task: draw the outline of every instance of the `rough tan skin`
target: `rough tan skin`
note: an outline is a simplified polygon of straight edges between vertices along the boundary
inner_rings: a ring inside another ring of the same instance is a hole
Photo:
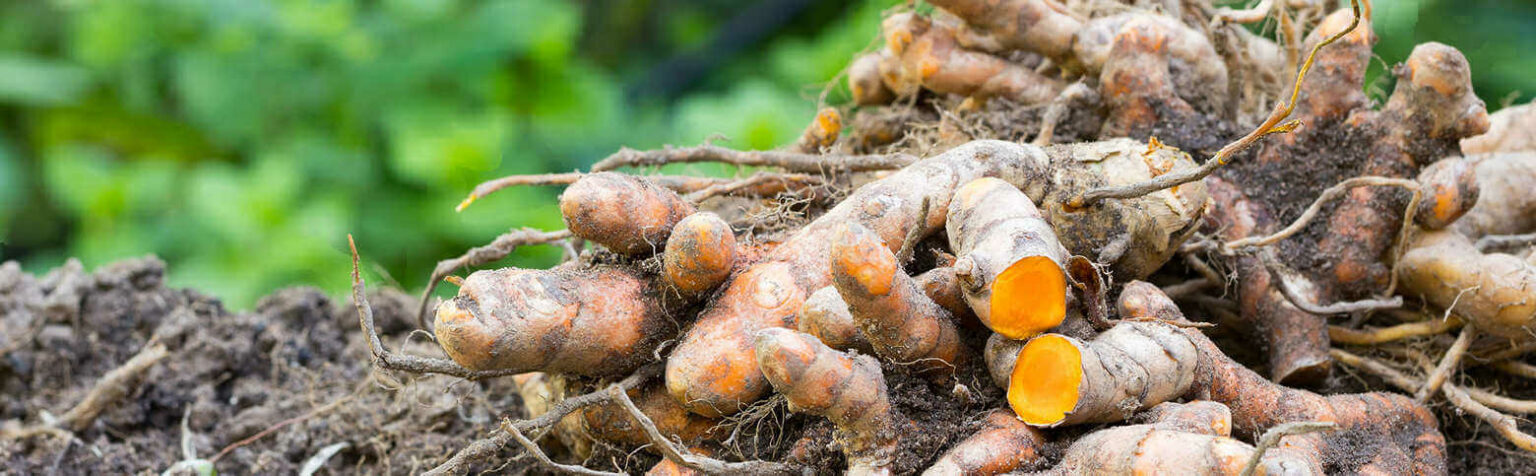
[[[848,84],[855,104],[861,106],[888,104],[896,97],[895,92],[890,88],[886,86],[882,78],[880,67],[883,58],[891,56],[889,50],[881,50],[861,55],[855,58],[848,68]]]
[[[676,403],[658,382],[629,390],[629,395],[639,410],[653,421],[658,431],[669,438],[691,446],[706,440],[718,439],[724,436],[718,420],[703,417],[689,412]],[[579,413],[582,424],[588,436],[607,443],[624,446],[647,446],[651,443],[645,432],[621,405],[614,401],[583,408]],[[660,452],[654,448],[650,448],[652,452]]]
[[[1471,238],[1487,235],[1519,234],[1536,232],[1536,194],[1531,193],[1531,184],[1536,182],[1536,152],[1529,151],[1516,153],[1500,153],[1470,157],[1468,161],[1474,162],[1476,179],[1480,192],[1476,203],[1468,213],[1455,222],[1454,229]]]
[[[1531,339],[1531,330],[1536,328],[1536,268],[1520,257],[1501,253],[1482,254],[1467,238],[1453,231],[1417,233],[1398,264],[1401,293],[1421,297],[1438,308],[1450,308],[1460,317],[1476,324],[1477,330],[1523,341]]]
[[[1014,306],[1037,306],[1041,309],[1054,308],[1055,316],[1047,321],[1048,316],[1032,317],[1036,325],[999,321],[1005,314],[993,312],[994,286],[1000,276],[1016,263],[1029,258],[1045,258],[1055,265],[1060,274],[1058,284],[1065,284],[1065,271],[1061,269],[1068,255],[1053,230],[1028,196],[1007,182],[993,178],[983,178],[968,183],[957,191],[949,206],[946,230],[957,259],[954,266],[967,302],[984,325],[1010,338],[1020,339],[1058,325],[1065,316],[1066,287],[1052,289],[1042,288],[1039,295],[1010,297],[1019,300]],[[1035,304],[1046,301],[1056,301],[1049,304]]]
[[[1389,393],[1340,394],[1325,396],[1272,383],[1222,353],[1218,347],[1196,328],[1180,328],[1199,351],[1194,380],[1184,398],[1214,401],[1226,405],[1231,411],[1233,432],[1240,437],[1250,439],[1277,425],[1290,422],[1312,421],[1333,422],[1337,427],[1329,432],[1285,437],[1277,451],[1290,461],[1307,462],[1304,470],[1313,474],[1330,473],[1409,474],[1446,474],[1445,440],[1438,430],[1435,418],[1427,408],[1402,395]],[[1125,309],[1170,309],[1171,300],[1154,286],[1138,286],[1122,292],[1121,299],[1151,304],[1126,304]],[[1377,452],[1373,459],[1363,461],[1351,457],[1360,445],[1371,445]],[[1143,315],[1121,315],[1125,319],[1158,317]]]
[[[1166,148],[1148,151],[1147,146],[1129,139],[1095,144],[1042,148],[999,141],[973,141],[864,185],[837,206],[790,237],[764,256],[763,260],[728,280],[721,295],[707,306],[692,329],[682,337],[667,364],[666,377],[669,393],[692,411],[711,417],[731,413],[762,397],[769,388],[751,357],[751,339],[757,330],[769,327],[797,328],[797,316],[808,294],[832,284],[829,247],[834,227],[855,221],[879,235],[889,250],[898,251],[908,235],[927,236],[945,224],[955,189],[980,177],[1000,177],[1054,212],[1064,244],[1111,266],[1118,274],[1155,270],[1192,232],[1206,197],[1202,184],[1190,184],[1131,200],[1113,200],[1078,211],[1065,212],[1059,204],[1083,188],[1138,180],[1193,164],[1186,155]],[[921,214],[923,200],[929,201],[928,214]]]
[[[567,188],[560,196],[560,208],[567,226],[574,235],[604,246],[614,252],[630,256],[644,257],[661,251],[675,225],[695,211],[694,207],[672,191],[641,178],[613,172],[601,172],[585,176]]]
[[[1224,404],[1207,401],[1194,401],[1189,403],[1163,403],[1137,415],[1136,420],[1146,423],[1111,428],[1088,434],[1069,447],[1060,464],[1049,472],[1053,474],[1175,474],[1238,475],[1255,452],[1253,447],[1229,437],[1231,428],[1231,412]],[[1256,474],[1306,474],[1311,463],[1290,453],[1276,452],[1266,454],[1260,461]]]
[[[1051,427],[1076,424],[1122,421],[1130,417],[1132,413],[1176,398],[1186,393],[1194,378],[1197,349],[1178,328],[1159,322],[1121,322],[1092,340],[1085,342],[1074,338],[1050,334],[1031,340],[1021,352],[1027,352],[1030,346],[1050,338],[1064,339],[1077,348],[1080,356],[1080,369],[1076,370],[1081,376],[1075,406],[1058,420],[1024,421],[1038,426]],[[1015,387],[1051,370],[1016,368],[1009,386],[1009,400],[1022,415],[1026,414],[1014,396]]]
[[[681,296],[694,297],[711,291],[725,281],[735,264],[737,247],[734,235],[729,225],[715,214],[704,212],[691,215],[676,224],[667,240],[663,257],[663,277]]]
[[[798,330],[815,336],[825,344],[837,350],[855,350],[868,354],[875,352],[855,321],[847,304],[834,286],[827,286],[816,291],[805,301],[798,318]]]
[[[1091,67],[1089,71],[1097,71],[1101,84],[1100,89],[1109,111],[1100,133],[1100,137],[1145,137],[1159,124],[1190,123],[1199,112],[1209,116],[1225,109],[1227,72],[1224,62],[1203,34],[1167,17],[1145,14],[1129,14],[1095,20],[1116,31],[1108,50],[1080,51],[1093,59],[1084,62],[1095,66],[1099,55],[1103,55],[1102,67]]]
[[[824,345],[813,336],[786,329],[770,328],[758,332],[755,341],[755,357],[773,387],[787,398],[792,410],[824,416],[833,422],[838,431],[838,438],[847,456],[850,475],[888,474],[895,457],[897,437],[886,386],[879,364],[872,357],[845,354]]]
[[[1461,144],[1463,152],[1467,155],[1516,152],[1536,152],[1536,123],[1536,102],[1504,108],[1490,115],[1490,127],[1486,133],[1462,140]]]
[[[708,416],[732,413],[767,393],[768,385],[752,356],[752,336],[760,329],[771,327],[797,328],[796,318],[808,293],[832,284],[829,256],[831,232],[842,223],[856,221],[878,234],[889,249],[897,250],[914,227],[924,236],[943,225],[950,197],[957,186],[980,176],[1006,176],[1021,182],[1041,181],[1049,164],[1039,148],[995,141],[977,141],[927,159],[858,189],[850,197],[779,245],[762,260],[730,280],[721,296],[702,312],[695,326],[682,337],[667,364],[666,381],[672,396],[692,411]],[[919,213],[924,196],[931,202],[927,216]]]
[[[979,35],[987,36],[1001,48],[1031,51],[1060,60],[1069,58],[1076,33],[1082,28],[1082,23],[1062,5],[1052,0],[936,0],[930,3],[951,13],[963,20]]]
[[[1420,173],[1418,178],[1423,196],[1414,216],[1414,223],[1423,228],[1436,230],[1445,228],[1457,222],[1480,202],[1481,190],[1480,179],[1473,161],[1460,158],[1448,158],[1436,162],[1424,168]],[[1532,161],[1532,170],[1536,172],[1536,160]],[[1536,179],[1535,173],[1529,178]]]
[[[898,93],[914,91],[913,82],[925,89],[942,94],[952,94],[984,100],[995,97],[1002,97],[1023,104],[1040,104],[1054,99],[1065,86],[1061,81],[1048,77],[998,56],[963,48],[956,37],[957,32],[946,25],[933,24],[928,18],[910,14],[901,14],[887,20],[885,24],[888,48],[899,55],[900,73],[890,76],[897,84],[887,82],[887,86]]]
[[[1195,163],[1188,154],[1170,147],[1151,147],[1147,143],[1128,139],[1114,139],[1105,141],[1052,146],[1047,150],[1058,170],[1054,177],[1054,187],[1048,191],[1026,186],[1021,188],[1045,213],[1061,241],[1071,253],[1087,257],[1096,263],[1109,265],[1109,270],[1118,282],[1144,278],[1167,262],[1184,242],[1194,234],[1210,200],[1204,183],[1194,182],[1130,199],[1104,201],[1082,210],[1069,210],[1063,204],[1077,191],[1093,187],[1121,185],[1144,181],[1169,172],[1194,167]]]
[[[989,374],[997,387],[1006,390],[1016,364],[1019,351],[1027,341],[1011,339],[995,333],[987,340],[983,352]]]
[[[1044,454],[1047,440],[1044,434],[1020,421],[1012,412],[1004,409],[997,409],[984,414],[980,427],[974,434],[955,444],[929,468],[923,472],[923,476],[972,476],[1001,474],[1016,471],[1031,471],[1041,469],[1047,461]]]
[[[651,359],[653,350],[676,329],[656,301],[659,294],[650,280],[627,268],[603,266],[586,268],[570,263],[550,270],[528,270],[512,268],[477,271],[464,280],[457,297],[443,302],[437,308],[434,332],[446,353],[457,363],[474,370],[510,369],[516,371],[538,371],[586,376],[609,376],[626,374]]]
[[[903,272],[895,256],[875,233],[856,223],[846,223],[833,232],[831,253],[833,284],[846,303],[853,319],[877,355],[895,363],[912,366],[916,370],[946,380],[968,357],[969,351],[961,341],[958,328],[949,313],[926,295],[914,279]]]

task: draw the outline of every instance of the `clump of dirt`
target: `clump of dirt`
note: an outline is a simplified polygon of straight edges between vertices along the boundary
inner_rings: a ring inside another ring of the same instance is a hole
[[[262,299],[253,312],[230,313],[218,300],[193,290],[166,288],[164,262],[152,257],[120,261],[88,274],[74,261],[39,278],[22,272],[14,262],[0,267],[0,416],[9,428],[42,425],[79,402],[102,377],[154,341],[166,346],[170,355],[148,370],[136,390],[111,406],[83,431],[0,438],[0,462],[12,473],[120,474],[157,473],[184,459],[182,444],[184,437],[198,458],[212,458],[236,442],[267,433],[218,457],[217,469],[239,474],[293,474],[324,447],[340,443],[346,446],[323,463],[331,472],[419,472],[428,469],[491,428],[499,415],[520,411],[520,401],[508,382],[471,383],[442,377],[423,377],[374,371],[351,304],[334,301],[314,288],[288,288]],[[412,327],[413,299],[392,290],[370,297],[385,341],[414,353],[441,355],[434,345],[406,338]],[[499,459],[484,463],[488,469],[505,463]]]

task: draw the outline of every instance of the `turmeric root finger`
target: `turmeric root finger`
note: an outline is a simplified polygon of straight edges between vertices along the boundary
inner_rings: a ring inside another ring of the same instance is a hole
[[[676,224],[666,242],[663,258],[663,275],[666,281],[681,294],[688,297],[698,296],[716,288],[728,277],[735,263],[737,246],[733,232],[727,223],[714,214],[705,212],[691,215]]]
[[[1285,437],[1275,456],[1307,461],[1311,472],[1349,473],[1365,469],[1393,474],[1445,474],[1445,439],[1438,431],[1436,420],[1427,408],[1402,395],[1387,393],[1342,394],[1325,396],[1272,383],[1227,356],[1198,329],[1179,329],[1198,350],[1193,382],[1184,398],[1215,401],[1230,407],[1233,433],[1244,438],[1253,438],[1278,425],[1296,422],[1331,422],[1337,425],[1333,431]],[[1167,299],[1155,286],[1137,286],[1122,293],[1121,299],[1148,301]],[[1371,444],[1380,449],[1377,459],[1365,462],[1353,457],[1352,449]]]
[[[1007,390],[1008,402],[1022,420],[1030,425],[1050,427],[1082,423],[1118,421],[1128,418],[1134,412],[1178,397],[1186,393],[1193,382],[1197,350],[1187,337],[1176,327],[1160,322],[1133,322],[1125,321],[1087,342],[1057,334],[1045,334],[1030,340],[1020,351]]]
[[[878,363],[872,357],[847,355],[825,346],[813,336],[786,329],[770,328],[758,332],[755,341],[755,356],[765,375],[774,388],[786,397],[794,410],[827,417],[836,426],[848,461],[848,474],[887,474],[894,461],[897,439],[885,381]]]
[[[841,114],[836,108],[828,107],[819,110],[811,122],[803,132],[796,144],[798,150],[805,153],[818,153],[834,144],[842,131],[843,125]]]
[[[983,178],[968,183],[957,191],[949,207],[947,229],[951,247],[959,257],[954,267],[964,287],[966,299],[983,324],[1005,337],[1021,339],[1061,324],[1066,314],[1066,274],[1063,268],[1067,255],[1053,230],[1027,196],[1009,183],[993,178]]]
[[[1056,97],[1065,86],[1060,80],[1048,77],[998,56],[964,49],[958,42],[955,31],[943,25],[933,25],[925,18],[914,16],[909,22],[899,23],[909,31],[887,33],[888,38],[894,37],[897,44],[904,43],[909,36],[911,43],[891,51],[900,51],[901,81],[916,82],[926,89],[942,94],[953,94],[981,99],[1000,97],[1022,104],[1043,104]],[[911,87],[891,87],[898,92]]]
[[[1047,442],[1046,437],[1040,431],[1025,424],[1008,410],[998,409],[987,413],[983,417],[980,429],[969,437],[957,443],[924,472],[923,476],[961,476],[1002,474],[1017,471],[1031,471],[1041,469],[1047,460],[1045,455]]]
[[[1080,474],[1153,474],[1240,475],[1256,450],[1252,446],[1228,437],[1163,429],[1155,425],[1128,425],[1109,428],[1085,435],[1068,448],[1060,463],[1045,474],[1075,475]],[[1306,461],[1299,461],[1294,454],[1281,452],[1265,453],[1260,462],[1260,474],[1323,474],[1319,471],[1305,471]]]
[[[457,363],[474,370],[540,371],[588,376],[618,375],[634,370],[651,359],[654,349],[676,329],[658,304],[658,292],[636,272],[614,267],[583,268],[568,264],[549,270],[527,270],[511,268],[475,272],[465,279],[457,296],[438,305],[434,333],[447,354]]]
[[[1293,305],[1278,291],[1260,258],[1253,256],[1238,256],[1236,262],[1240,315],[1249,332],[1257,336],[1266,346],[1271,378],[1278,383],[1291,385],[1318,382],[1331,372],[1331,360],[1328,355],[1329,343],[1325,319],[1302,310]],[[1264,234],[1274,228],[1273,219],[1266,208],[1250,200],[1234,186],[1221,179],[1207,178],[1205,182],[1212,197],[1211,223],[1221,229],[1221,235],[1229,240]],[[1315,292],[1306,290],[1303,297],[1312,302],[1319,302]]]
[[[1475,165],[1472,161],[1459,158],[1448,158],[1433,163],[1421,170],[1418,180],[1420,184],[1423,195],[1414,216],[1414,223],[1426,229],[1443,229],[1453,224],[1476,206],[1480,199],[1481,189]]]
[[[684,218],[694,213],[694,207],[675,193],[641,178],[610,172],[601,172],[585,176],[565,190],[560,196],[560,208],[565,221],[571,232],[577,236],[602,245],[617,253],[632,256],[648,256],[661,250],[675,225]]]
[[[986,342],[983,352],[989,374],[997,387],[1005,390],[1009,388],[1009,385],[1019,354],[1026,341],[1010,339],[1000,334],[994,334]]]
[[[1226,86],[1228,73],[1224,63],[1204,35],[1172,19],[1156,15],[1128,14],[1113,40],[1098,72],[1102,93],[1109,111],[1100,132],[1101,137],[1146,137],[1163,125],[1186,123],[1198,120],[1197,112],[1208,116],[1224,111],[1227,100],[1225,88],[1211,85]]]
[[[1536,130],[1536,101],[1527,104],[1502,108],[1489,116],[1490,126],[1486,133],[1461,140],[1461,151],[1468,155],[1477,155],[1497,153],[1536,152],[1536,134],[1532,134],[1531,130]]]
[[[1536,267],[1517,256],[1496,253],[1483,254],[1465,237],[1453,231],[1420,232],[1410,242],[1407,250],[1398,262],[1398,274],[1403,294],[1419,296],[1438,307],[1450,309],[1462,318],[1476,325],[1478,330],[1518,340],[1530,340],[1530,329],[1536,329]]]
[[[1186,403],[1165,402],[1157,405],[1137,415],[1134,421],[1153,425],[1161,429],[1216,436],[1230,436],[1232,427],[1231,411],[1226,405],[1216,402],[1197,400]]]
[[[1405,162],[1420,165],[1442,158],[1442,154],[1424,151],[1453,151],[1461,138],[1480,133],[1487,129],[1487,117],[1482,101],[1473,94],[1468,61],[1460,52],[1444,44],[1427,43],[1417,46],[1402,67],[1395,70],[1401,79],[1382,111],[1355,114],[1349,121],[1366,123],[1382,133],[1361,171],[1369,175],[1410,176],[1412,169],[1404,170]],[[1338,206],[1329,221],[1329,232],[1319,240],[1318,251],[1332,258],[1332,273],[1323,273],[1319,278],[1321,293],[1327,300],[1351,300],[1375,293],[1387,286],[1391,276],[1381,257],[1394,242],[1402,223],[1403,212],[1393,189],[1354,189]]]
[[[651,420],[659,432],[671,439],[693,444],[723,436],[717,420],[700,416],[687,411],[668,395],[664,387],[658,382],[633,389],[627,392],[638,409]],[[612,444],[634,447],[648,445],[650,441],[645,431],[634,419],[630,418],[625,408],[618,402],[610,401],[584,408],[579,414],[581,423],[588,437]],[[650,448],[654,453],[658,448]]]
[[[813,293],[806,299],[798,317],[798,330],[813,335],[830,347],[840,350],[857,350],[865,354],[874,353],[873,349],[856,322],[848,306],[835,286],[827,286]]]
[[[989,36],[1003,48],[1031,51],[1059,60],[1067,59],[1070,55],[1075,35],[1082,27],[1082,23],[1066,11],[1065,7],[1051,0],[1015,0],[993,1],[969,0],[937,0],[930,3],[959,17],[979,33]]]
[[[863,334],[877,354],[898,364],[913,364],[921,372],[944,377],[952,375],[967,355],[956,326],[948,312],[926,296],[915,280],[903,272],[895,256],[875,233],[856,223],[845,223],[833,233],[831,250],[833,282]]]
[[[1510,235],[1536,232],[1536,194],[1530,193],[1530,184],[1536,183],[1536,152],[1495,154],[1472,157],[1466,160],[1474,162],[1476,181],[1480,191],[1476,203],[1468,213],[1455,222],[1453,228],[1469,238],[1478,238],[1488,235]],[[1536,106],[1523,106],[1533,110]]]
[[[884,84],[879,66],[883,58],[891,56],[889,50],[881,50],[876,52],[863,54],[855,58],[848,68],[848,85],[855,104],[861,106],[888,104],[895,99],[895,92]]]
[[[979,324],[965,299],[963,287],[953,266],[944,266],[931,269],[914,277],[919,286],[927,297],[949,312],[952,317],[964,327],[969,328],[978,328]]]
[[[760,329],[771,327],[796,328],[798,313],[808,293],[832,284],[829,248],[833,230],[842,223],[857,221],[880,236],[889,249],[897,250],[915,227],[923,237],[942,226],[955,187],[981,176],[1008,176],[1021,182],[1045,180],[1048,163],[1040,148],[999,141],[977,141],[952,149],[861,187],[848,198],[786,240],[760,262],[730,279],[722,295],[703,311],[695,325],[683,336],[668,361],[666,379],[672,396],[692,411],[711,417],[732,413],[765,394],[769,387],[752,356],[752,336]],[[927,215],[920,213],[924,197],[932,204]]]

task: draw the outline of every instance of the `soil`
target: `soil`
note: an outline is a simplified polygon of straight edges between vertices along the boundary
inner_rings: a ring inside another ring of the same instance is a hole
[[[41,277],[24,274],[14,262],[0,267],[0,410],[7,429],[43,424],[80,402],[102,376],[129,359],[153,340],[165,345],[170,355],[149,369],[136,389],[109,407],[81,432],[0,438],[0,474],[157,474],[184,459],[184,441],[196,458],[213,458],[225,447],[339,400],[326,411],[287,425],[229,452],[217,461],[216,468],[228,474],[294,474],[325,446],[346,445],[322,464],[331,473],[420,473],[487,431],[500,414],[520,412],[520,403],[510,381],[471,383],[444,377],[423,377],[374,371],[360,333],[355,309],[312,288],[289,288],[261,299],[253,312],[230,313],[216,298],[191,290],[165,287],[165,264],[152,256],[110,264],[88,274],[74,261]],[[415,300],[391,289],[370,296],[385,342],[413,353],[442,355],[423,338],[409,339]],[[485,461],[485,468],[500,467],[507,460]],[[527,469],[527,463],[515,463],[505,469]]]

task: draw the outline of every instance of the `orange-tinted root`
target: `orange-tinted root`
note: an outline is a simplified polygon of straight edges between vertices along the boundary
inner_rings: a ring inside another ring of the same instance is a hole
[[[1224,404],[1208,401],[1197,400],[1186,403],[1167,402],[1159,404],[1135,416],[1133,422],[1153,425],[1160,429],[1216,436],[1231,436],[1232,418],[1230,409]]]
[[[1330,344],[1327,334],[1327,323],[1322,317],[1310,314],[1292,305],[1272,283],[1272,277],[1260,259],[1254,256],[1240,256],[1235,259],[1240,315],[1248,331],[1266,344],[1271,379],[1282,384],[1295,385],[1321,382],[1331,371]],[[1234,186],[1223,180],[1209,177],[1205,182],[1212,195],[1211,225],[1219,228],[1222,237],[1231,240],[1270,233],[1275,227],[1266,208],[1250,200]],[[1321,302],[1313,288],[1308,287],[1298,291],[1313,302]]]
[[[825,344],[837,350],[856,350],[868,354],[874,352],[851,313],[848,305],[834,286],[827,286],[816,291],[805,301],[798,318],[798,330],[815,336]]]
[[[924,472],[923,476],[968,476],[1001,474],[1017,471],[1031,471],[1041,469],[1046,462],[1047,439],[1040,431],[1025,424],[1008,410],[996,409],[984,415],[977,431],[969,437],[957,443]]]
[[[1467,238],[1453,231],[1419,232],[1412,240],[1398,263],[1400,293],[1421,298],[1439,308],[1449,308],[1462,318],[1476,324],[1478,331],[1490,333],[1521,341],[1531,341],[1531,331],[1536,329],[1536,268],[1521,257],[1499,253],[1482,254]]]
[[[1365,73],[1370,63],[1373,45],[1377,40],[1369,17],[1361,19],[1355,29],[1342,38],[1317,52],[1314,66],[1304,79],[1293,116],[1309,124],[1325,124],[1343,119],[1353,111],[1368,107],[1369,100],[1362,88]],[[1310,51],[1317,44],[1341,32],[1351,24],[1353,13],[1350,8],[1342,8],[1325,17],[1306,38],[1302,51]]]
[[[550,270],[529,270],[510,268],[475,272],[465,279],[456,297],[441,303],[437,308],[434,331],[445,352],[459,364],[474,370],[540,371],[588,376],[608,376],[628,373],[652,359],[652,353],[663,340],[671,337],[677,329],[658,304],[657,293],[648,279],[631,270],[616,267],[564,265]]]
[[[1461,150],[1468,155],[1479,154],[1523,152],[1536,152],[1536,135],[1529,132],[1536,129],[1536,101],[1522,105],[1506,107],[1490,115],[1490,127],[1486,133],[1465,139],[1461,141]]]
[[[1091,474],[1136,474],[1239,475],[1255,452],[1255,447],[1229,437],[1167,429],[1151,424],[1112,427],[1085,435],[1070,446],[1059,464],[1046,473],[1066,475]],[[1322,474],[1307,471],[1307,461],[1287,452],[1271,451],[1262,456],[1257,474]]]
[[[1066,314],[1066,274],[1062,267],[1067,255],[1052,229],[1029,198],[1017,188],[1000,179],[984,178],[968,183],[957,192],[950,204],[947,229],[951,247],[959,257],[954,266],[964,288],[966,299],[981,322],[996,332],[1010,338],[1021,339],[1061,324]]]
[[[1187,392],[1194,377],[1194,365],[1198,358],[1196,348],[1176,327],[1159,322],[1139,322],[1125,321],[1087,342],[1056,334],[1046,334],[1030,340],[1020,351],[1007,390],[1008,402],[1023,421],[1032,425],[1049,427],[1081,423],[1120,421],[1130,417],[1133,412],[1179,397]]]
[[[1476,203],[1469,212],[1456,222],[1453,228],[1470,238],[1476,238],[1488,235],[1506,235],[1536,232],[1536,193],[1532,193],[1531,184],[1536,183],[1536,152],[1494,154],[1472,157],[1467,160],[1475,163],[1475,172],[1479,193]],[[1536,106],[1524,106],[1535,110]]]
[[[673,398],[694,413],[714,417],[735,413],[744,404],[756,400],[770,388],[752,354],[753,337],[758,329],[796,326],[796,316],[804,303],[806,291],[797,284],[794,267],[784,261],[770,261],[752,267],[733,278],[723,293],[684,336],[667,361],[666,384]]]
[[[1001,48],[1031,51],[1060,60],[1069,58],[1076,34],[1084,25],[1060,4],[1051,0],[1008,0],[996,1],[974,0],[935,0],[930,3],[961,18],[978,34],[988,36]]]
[[[1440,151],[1452,152],[1461,138],[1479,134],[1487,129],[1488,121],[1483,102],[1473,94],[1468,62],[1460,52],[1444,44],[1426,43],[1416,47],[1405,63],[1394,70],[1400,80],[1382,111],[1363,111],[1350,117],[1349,122],[1384,134],[1375,143],[1361,172],[1371,175],[1411,177],[1417,167],[1442,158]],[[1403,193],[1390,187],[1354,188],[1338,205],[1329,221],[1330,232],[1319,240],[1319,251],[1332,259],[1332,276],[1323,275],[1320,284],[1325,300],[1356,299],[1380,292],[1390,281],[1390,272],[1381,259],[1394,242],[1402,222],[1403,209],[1394,198]],[[1403,170],[1404,164],[1413,164],[1414,168]]]
[[[1231,412],[1233,433],[1243,438],[1254,438],[1273,427],[1284,423],[1313,421],[1336,423],[1333,431],[1284,437],[1273,452],[1291,462],[1307,464],[1295,469],[1320,475],[1324,470],[1329,474],[1368,472],[1372,474],[1445,474],[1445,443],[1432,413],[1425,407],[1402,395],[1387,393],[1342,394],[1325,396],[1272,383],[1226,355],[1197,328],[1178,328],[1199,351],[1194,380],[1184,398],[1207,400],[1227,405]],[[1147,300],[1144,294],[1162,292],[1152,285],[1122,292],[1122,300],[1129,298]],[[1355,457],[1363,446],[1373,448],[1377,456],[1370,460]]]
[[[811,122],[803,132],[795,147],[804,153],[818,153],[834,144],[843,130],[842,114],[835,108],[827,107],[819,110]]]
[[[670,439],[679,440],[690,446],[702,441],[722,437],[718,420],[704,417],[689,412],[674,401],[660,384],[652,384],[629,390],[629,394],[638,409],[652,420],[659,432]],[[614,401],[586,407],[579,414],[587,435],[600,441],[627,447],[645,446],[651,443],[646,433],[621,405]],[[660,451],[652,448],[653,452]]]
[[[894,461],[898,438],[887,394],[887,387],[878,363],[869,356],[845,354],[824,345],[813,336],[786,329],[770,328],[758,332],[755,341],[755,357],[773,388],[786,397],[792,410],[823,416],[832,421],[838,431],[838,439],[848,460],[848,474],[888,474]]]
[[[985,100],[996,97],[1005,98],[1020,104],[1043,104],[1055,98],[1066,85],[1062,82],[1003,58],[982,52],[967,50],[960,46],[953,30],[935,25],[915,38],[900,57],[902,70],[901,77],[909,81],[914,80],[925,89],[942,94],[952,94]]]
[[[1224,110],[1227,99],[1227,71],[1224,62],[1202,33],[1189,28],[1176,20],[1158,15],[1127,14],[1095,20],[1116,31],[1109,48],[1082,52],[1089,58],[1103,56],[1102,69],[1089,68],[1099,73],[1100,89],[1109,111],[1100,133],[1101,137],[1146,137],[1161,124],[1186,123],[1197,119],[1196,112],[1211,115]]]
[[[947,310],[962,327],[969,328],[980,328],[981,324],[976,318],[965,299],[963,286],[953,266],[941,266],[922,273],[914,277],[920,287],[927,296],[937,304]]]
[[[888,104],[895,99],[895,93],[890,87],[886,86],[882,78],[880,67],[883,58],[889,57],[892,53],[883,49],[876,52],[863,54],[855,58],[848,68],[848,85],[855,104],[861,106]]]
[[[734,235],[729,225],[715,214],[704,212],[691,215],[676,224],[666,242],[663,260],[664,266],[663,275],[668,283],[681,294],[688,297],[699,296],[716,288],[728,277],[735,263],[737,246]]]
[[[560,207],[566,225],[574,235],[601,245],[617,253],[632,256],[647,256],[661,251],[675,225],[684,218],[694,213],[695,208],[674,192],[644,179],[613,172],[601,172],[583,177],[564,191],[560,197]]]
[[[976,141],[919,162],[859,188],[844,201],[785,240],[758,263],[729,279],[721,296],[709,304],[693,327],[681,338],[668,361],[665,377],[669,391],[685,407],[709,417],[732,413],[763,396],[769,387],[752,356],[752,336],[760,329],[771,327],[797,328],[797,317],[808,294],[832,284],[830,250],[833,229],[846,222],[857,222],[879,235],[889,250],[898,250],[915,228],[919,236],[926,236],[944,225],[945,213],[957,186],[983,176],[1006,176],[1021,183],[1045,181],[1048,162],[1040,148],[1001,141]],[[925,198],[930,204],[926,216],[922,212]]]
[[[859,224],[851,222],[838,227],[832,236],[831,265],[834,285],[847,304],[854,321],[877,354],[898,364],[911,365],[917,370],[942,378],[952,375],[966,357],[968,351],[961,341],[958,329],[950,314],[927,296],[915,280],[903,272],[895,256],[876,234]]]
[[[687,467],[670,459],[663,459],[645,473],[646,476],[704,476],[705,473]],[[688,449],[694,454],[704,456],[713,456],[714,451],[706,446],[696,446]]]
[[[1457,221],[1469,211],[1479,202],[1480,190],[1476,169],[1472,161],[1459,158],[1448,158],[1436,162],[1424,168],[1420,173],[1418,179],[1423,195],[1414,216],[1414,222],[1425,229],[1443,229]]]

